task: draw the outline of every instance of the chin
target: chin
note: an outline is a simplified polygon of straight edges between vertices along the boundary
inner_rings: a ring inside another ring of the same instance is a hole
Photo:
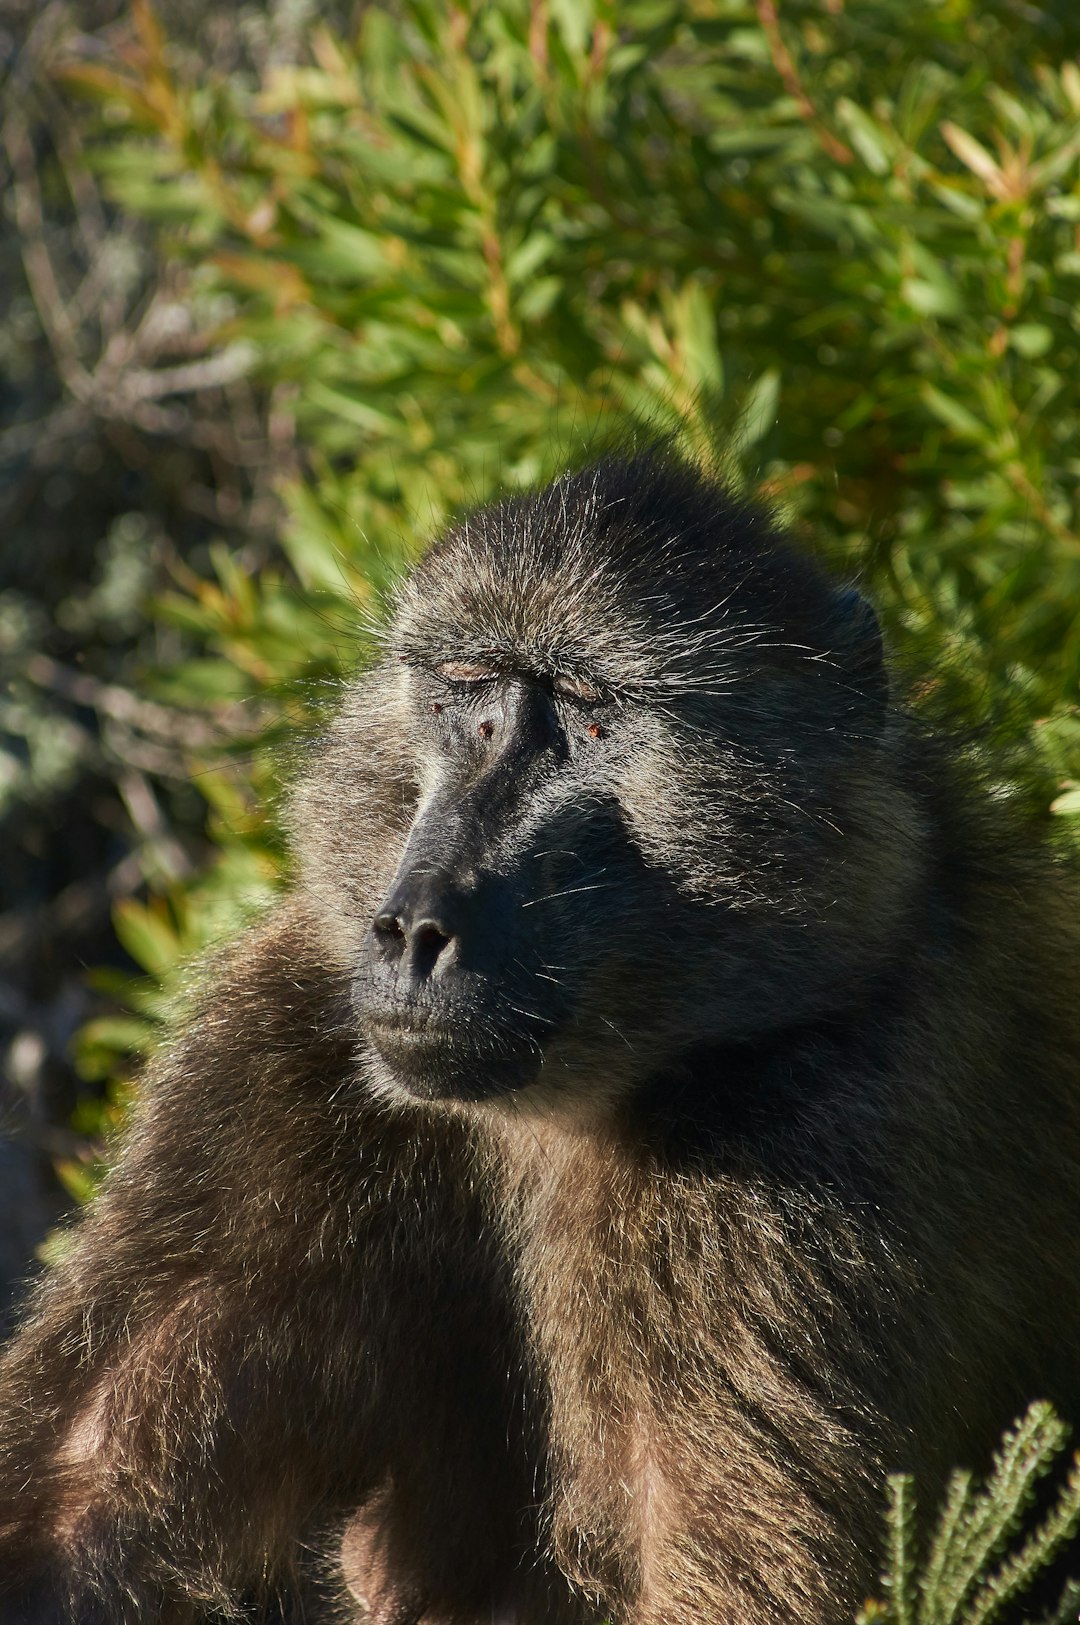
[[[367,1030],[374,1080],[382,1094],[419,1100],[465,1103],[489,1103],[516,1096],[534,1086],[542,1071],[543,1056],[536,1042],[509,1043],[503,1035],[486,1046],[469,1035],[412,1030],[404,1027],[377,1027]]]

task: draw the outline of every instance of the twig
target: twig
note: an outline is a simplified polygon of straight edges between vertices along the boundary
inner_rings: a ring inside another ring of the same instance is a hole
[[[45,654],[35,653],[25,668],[25,676],[37,686],[172,745],[192,749],[206,748],[242,733],[256,734],[261,724],[247,708],[234,704],[223,707],[213,721],[138,697],[119,685],[106,683],[90,675],[72,671]]]
[[[828,129],[803,85],[795,63],[782,37],[776,0],[755,0],[757,15],[768,44],[773,65],[790,97],[794,100],[804,121],[813,129],[825,151],[838,163],[852,164],[854,156],[850,148]]]
[[[80,360],[77,333],[68,316],[66,307],[44,239],[44,219],[32,148],[27,127],[20,114],[12,107],[3,125],[3,140],[11,166],[13,179],[12,192],[27,283],[64,383],[78,401],[88,401],[93,393],[92,379]]]

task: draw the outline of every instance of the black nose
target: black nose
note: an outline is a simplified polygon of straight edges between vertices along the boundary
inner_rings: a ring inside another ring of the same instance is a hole
[[[456,959],[457,933],[448,918],[449,910],[446,900],[437,896],[437,888],[426,886],[418,890],[408,887],[394,889],[373,921],[372,934],[376,949],[385,962],[396,970],[399,979],[420,984],[429,978],[446,970]]]

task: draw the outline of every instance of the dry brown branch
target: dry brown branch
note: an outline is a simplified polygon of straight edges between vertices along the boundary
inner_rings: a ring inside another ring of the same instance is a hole
[[[797,67],[783,39],[776,0],[755,0],[757,15],[768,44],[773,65],[790,97],[794,100],[804,121],[813,129],[823,148],[834,161],[844,164],[852,164],[854,155],[849,147],[829,130],[802,83]]]
[[[11,104],[2,128],[2,139],[12,171],[12,196],[27,284],[65,386],[80,401],[88,401],[93,395],[92,381],[81,360],[77,331],[71,320],[44,239],[44,219],[33,148],[26,123],[16,106]]]
[[[36,653],[27,664],[25,675],[35,685],[174,746],[190,749],[204,749],[240,735],[257,733],[261,720],[247,708],[239,705],[225,706],[215,711],[213,719],[180,711],[134,695],[121,685],[106,683],[90,675],[73,671],[42,653]]]

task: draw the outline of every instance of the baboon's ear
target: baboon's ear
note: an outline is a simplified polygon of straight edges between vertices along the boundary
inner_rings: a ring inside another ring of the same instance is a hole
[[[851,710],[861,729],[875,734],[881,727],[889,697],[889,678],[885,663],[882,637],[877,615],[869,601],[855,587],[838,592],[836,600],[838,638],[837,648],[851,696]]]

